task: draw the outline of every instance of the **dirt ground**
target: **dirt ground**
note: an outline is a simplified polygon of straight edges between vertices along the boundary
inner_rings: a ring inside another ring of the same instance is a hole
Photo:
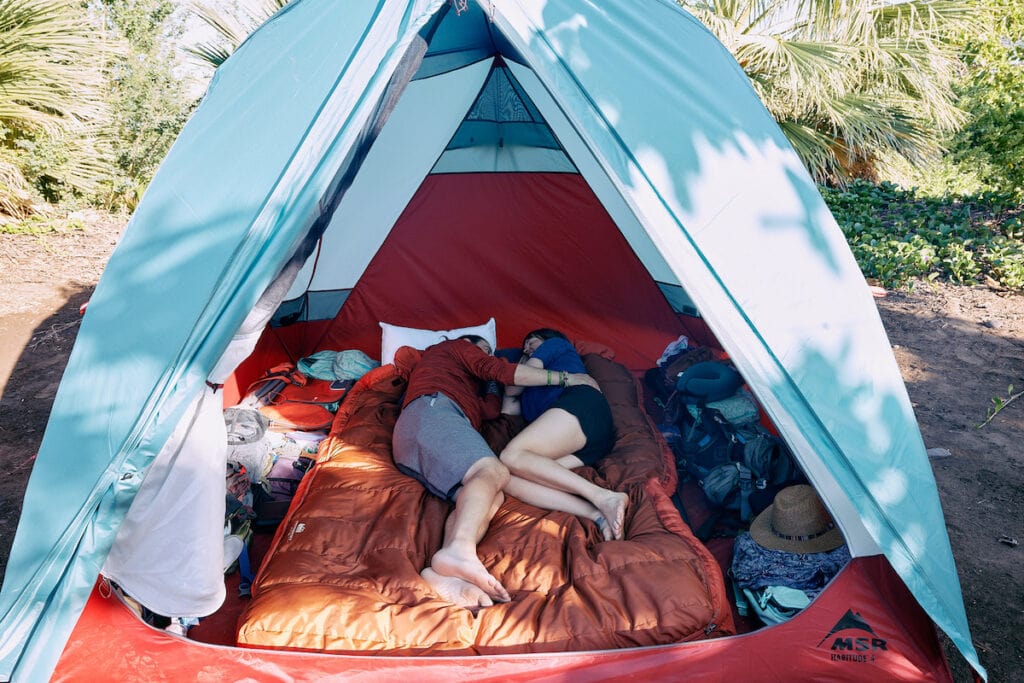
[[[1024,396],[1007,404],[981,428],[995,402],[1024,390],[1024,297],[983,287],[920,284],[910,292],[892,292],[876,300],[917,413],[926,446],[936,454],[931,460],[938,485],[976,647],[992,681],[1024,681],[1024,546],[1024,463]],[[0,573],[5,568],[33,458],[41,440],[53,398],[78,329],[80,306],[88,299],[123,224],[96,214],[85,214],[85,229],[39,237],[0,235],[0,468],[6,475],[0,479]],[[950,657],[957,682],[971,680],[967,669],[958,657]]]

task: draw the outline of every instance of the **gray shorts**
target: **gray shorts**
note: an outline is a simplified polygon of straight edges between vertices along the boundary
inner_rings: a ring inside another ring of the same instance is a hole
[[[417,479],[434,495],[452,501],[470,467],[482,458],[496,456],[456,403],[442,393],[420,396],[403,408],[395,425],[393,436],[393,454],[396,465],[400,471]]]

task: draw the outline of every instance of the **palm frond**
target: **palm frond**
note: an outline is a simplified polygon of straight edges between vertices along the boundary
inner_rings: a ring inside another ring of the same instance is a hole
[[[16,161],[11,157],[10,153],[0,148],[0,216],[4,215],[16,218],[24,218],[32,213],[32,206],[35,198]]]
[[[193,7],[193,11],[200,20],[215,32],[220,41],[227,43],[232,51],[245,39],[249,32],[235,17],[214,6],[197,3]]]
[[[241,6],[237,13],[230,13],[218,7],[199,2],[193,3],[192,10],[196,17],[214,32],[215,36],[213,41],[202,42],[183,49],[201,63],[217,68],[232,54],[251,33],[287,4],[290,0],[250,0]]]
[[[841,176],[837,168],[844,164],[877,158],[881,152],[894,151],[909,159],[930,159],[937,151],[936,134],[954,130],[963,123],[964,115],[956,106],[951,87],[960,67],[949,38],[973,27],[978,19],[970,11],[975,0],[744,0],[679,0],[681,4],[705,24],[734,55],[760,96],[816,177]]]
[[[837,147],[841,147],[841,142],[822,133],[813,125],[793,120],[784,120],[779,122],[780,127],[815,181],[824,182],[840,174],[841,168],[837,154]]]
[[[77,6],[66,0],[8,0],[0,3],[0,121],[9,128],[54,131],[71,129],[86,121],[100,117],[106,110],[102,70],[94,67],[117,49],[116,45],[106,40],[88,24]]]
[[[199,61],[216,69],[228,59],[234,50],[222,44],[217,44],[209,42],[205,42],[182,48],[184,52],[190,55]]]

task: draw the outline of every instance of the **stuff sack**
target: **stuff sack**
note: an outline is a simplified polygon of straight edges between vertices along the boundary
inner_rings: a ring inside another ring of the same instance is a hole
[[[333,424],[334,414],[326,406],[316,403],[294,402],[287,401],[259,407],[259,411],[269,420],[270,427],[273,431],[282,432],[297,430],[311,431],[327,429]]]
[[[709,402],[706,407],[716,410],[732,425],[743,426],[759,421],[761,416],[760,409],[750,393],[744,388],[729,397],[718,401]],[[689,403],[686,407],[691,416],[696,419],[701,406]]]
[[[746,616],[752,612],[766,625],[773,625],[782,623],[794,617],[803,609],[810,604],[811,600],[804,591],[786,586],[766,586],[755,591],[748,588],[740,589],[735,592],[738,613],[742,616]]]

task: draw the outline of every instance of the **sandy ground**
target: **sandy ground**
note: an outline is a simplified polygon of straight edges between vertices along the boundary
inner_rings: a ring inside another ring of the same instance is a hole
[[[981,428],[996,403],[1024,389],[1024,296],[986,288],[922,284],[907,292],[891,292],[877,303],[919,420],[926,446],[936,454],[931,460],[938,485],[976,647],[992,681],[1024,681],[1024,549],[1018,544],[1024,537],[1024,396],[1007,404]],[[0,480],[0,571],[4,569],[19,516],[22,498],[56,390],[79,325],[79,307],[88,299],[123,225],[98,215],[85,215],[86,228],[42,237],[0,235],[0,467],[7,475]],[[969,672],[958,657],[950,656],[957,682],[970,680]]]

